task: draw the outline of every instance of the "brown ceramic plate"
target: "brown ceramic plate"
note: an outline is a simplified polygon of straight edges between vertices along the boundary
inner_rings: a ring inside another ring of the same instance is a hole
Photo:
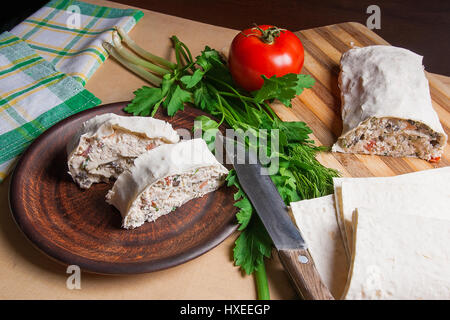
[[[89,190],[80,190],[67,173],[66,154],[66,144],[83,122],[96,115],[111,112],[121,115],[128,115],[121,110],[128,102],[121,102],[98,107],[76,114],[56,124],[36,139],[19,160],[12,177],[10,188],[10,203],[12,214],[19,227],[31,242],[49,256],[68,265],[78,265],[84,271],[109,274],[150,272],[177,265],[192,259],[210,250],[229,236],[237,227],[235,217],[236,209],[233,205],[233,190],[224,186],[218,190],[201,198],[192,200],[172,213],[132,230],[121,229],[121,215],[116,209],[105,202],[105,196],[113,183],[94,184]],[[155,117],[170,122],[175,129],[183,128],[192,130],[194,118],[205,113],[187,106],[184,112],[179,112],[172,119],[160,112]]]

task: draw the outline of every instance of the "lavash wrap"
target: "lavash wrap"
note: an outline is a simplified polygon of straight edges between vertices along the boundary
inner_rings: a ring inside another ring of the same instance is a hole
[[[171,124],[159,119],[149,117],[127,116],[121,116],[111,113],[98,115],[84,122],[80,128],[75,134],[67,146],[68,159],[70,159],[73,153],[76,149],[82,137],[89,138],[99,138],[111,135],[117,130],[122,130],[137,135],[141,135],[150,139],[159,138],[167,143],[177,143],[180,138],[176,131],[172,128]]]
[[[228,174],[228,170],[218,161],[208,148],[206,142],[202,139],[193,139],[191,140],[182,141],[177,144],[170,144],[162,145],[143,154],[136,159],[130,171],[126,171],[119,176],[112,189],[108,192],[107,202],[115,206],[120,211],[125,223],[125,219],[134,201],[149,187],[158,181],[172,175],[179,175],[199,168],[215,166],[224,174]]]
[[[348,135],[359,127],[364,125],[373,118],[394,118],[417,121],[427,126],[434,131],[442,135],[444,140],[440,145],[446,145],[447,138],[437,114],[432,105],[428,81],[426,77],[422,63],[423,57],[407,49],[390,46],[376,45],[360,48],[352,48],[343,54],[340,61],[341,71],[339,75],[339,87],[341,91],[341,108],[343,124],[343,130],[341,136],[333,146],[331,151],[340,152],[347,152],[339,144],[339,140]]]

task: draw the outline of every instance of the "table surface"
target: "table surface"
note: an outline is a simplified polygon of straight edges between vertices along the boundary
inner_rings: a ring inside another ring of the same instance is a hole
[[[8,206],[8,190],[9,178],[0,187],[0,275],[0,299],[191,299],[256,299],[254,279],[243,274],[232,262],[232,250],[237,234],[233,235],[211,251],[185,264],[169,269],[148,274],[120,276],[111,276],[82,273],[81,282],[81,290],[69,290],[66,286],[66,267],[53,261],[34,248],[27,240],[16,226],[10,214]],[[167,33],[176,34],[188,44],[195,44],[190,47],[194,54],[199,52],[205,44],[218,49],[229,43],[236,34],[236,30],[215,26],[210,26],[176,17],[150,11],[144,10],[145,16],[129,34],[139,43],[154,53],[173,59],[167,49],[170,45]],[[126,71],[109,58],[85,86],[105,103],[128,100],[133,97],[132,92],[144,84],[142,80]],[[296,296],[276,256],[267,262],[267,270],[272,299],[292,299]],[[125,7],[125,5],[99,0],[87,0],[91,2],[112,7]],[[167,2],[175,3],[176,1],[167,0],[160,4],[163,9]],[[158,27],[164,26],[164,32],[158,32]],[[150,0],[140,6],[154,3]],[[231,0],[223,3],[237,3]],[[255,5],[255,0],[247,3]],[[186,5],[187,1],[178,1]],[[242,27],[236,25],[237,30]]]

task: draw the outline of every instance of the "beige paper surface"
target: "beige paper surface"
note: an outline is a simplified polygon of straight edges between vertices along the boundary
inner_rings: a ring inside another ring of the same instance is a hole
[[[256,299],[256,292],[253,277],[244,275],[232,263],[232,250],[237,233],[227,239],[217,247],[196,259],[173,268],[149,274],[112,276],[81,273],[81,289],[69,290],[66,286],[67,275],[65,266],[53,261],[33,247],[21,232],[12,219],[8,204],[9,177],[0,186],[0,299],[239,299]],[[151,52],[173,59],[169,36],[176,35],[190,47],[193,55],[198,55],[205,45],[219,49],[229,45],[237,31],[205,24],[144,10],[145,15],[129,34],[135,41]],[[104,104],[114,102],[130,100],[133,96],[133,91],[142,86],[145,82],[124,69],[109,58],[98,70],[88,82],[86,88],[100,98]],[[274,259],[269,260],[266,267],[272,299],[293,299],[297,297],[275,253]],[[87,0],[90,2],[106,6],[122,8],[126,6],[111,2]]]

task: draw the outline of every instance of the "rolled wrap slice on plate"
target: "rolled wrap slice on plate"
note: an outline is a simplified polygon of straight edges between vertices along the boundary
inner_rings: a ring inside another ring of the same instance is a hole
[[[67,148],[69,173],[77,184],[82,188],[87,189],[94,183],[107,182],[112,178],[116,178],[133,164],[134,159],[144,152],[164,144],[173,144],[179,141],[179,136],[170,124],[162,120],[149,117],[130,117],[107,113],[95,117],[85,122],[72,139]]]
[[[130,170],[121,174],[106,197],[108,203],[114,205],[120,212],[123,218],[122,226],[127,229],[137,228],[146,222],[154,221],[161,216],[169,213],[192,199],[200,197],[219,188],[225,181],[228,171],[215,157],[209,150],[204,140],[200,139],[193,139],[170,145],[163,145],[148,152],[137,158]]]
[[[447,136],[432,105],[428,82],[425,75],[422,61],[423,57],[403,48],[378,45],[361,48],[353,48],[343,54],[340,64],[339,86],[341,91],[343,130],[342,134],[332,148],[334,152],[373,154],[397,157],[416,157],[430,161],[438,161],[447,142]]]

